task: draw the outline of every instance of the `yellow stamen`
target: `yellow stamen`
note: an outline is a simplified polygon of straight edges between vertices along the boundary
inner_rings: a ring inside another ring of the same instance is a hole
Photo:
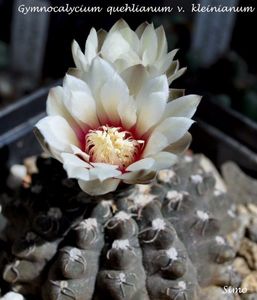
[[[138,152],[144,143],[144,141],[139,140],[135,140],[132,136],[128,131],[122,131],[121,128],[117,127],[102,126],[95,130],[90,130],[86,137],[86,147],[85,151],[89,154],[91,159],[95,162],[109,163],[110,164],[117,165],[122,168],[124,168],[133,163]]]

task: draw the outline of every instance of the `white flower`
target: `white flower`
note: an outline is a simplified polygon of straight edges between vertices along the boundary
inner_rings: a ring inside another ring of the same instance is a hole
[[[108,33],[103,30],[97,31],[93,28],[92,28],[86,42],[84,54],[81,50],[77,42],[73,41],[72,50],[73,56],[77,69],[75,72],[80,77],[79,72],[87,71],[93,59],[98,55],[114,65],[116,70],[123,75],[126,76],[126,71],[131,68],[142,65],[150,76],[155,76],[167,73],[166,74],[170,83],[180,76],[185,72],[186,68],[179,69],[179,62],[173,60],[178,50],[176,49],[168,53],[168,49],[166,36],[162,25],[155,30],[153,24],[142,23],[134,32],[123,19],[122,19],[115,23]]]
[[[190,144],[190,136],[187,131],[193,122],[191,118],[200,100],[200,96],[192,95],[184,96],[168,103],[169,89],[167,77],[163,75],[147,79],[139,89],[136,95],[132,95],[126,83],[110,64],[99,57],[94,57],[88,71],[84,73],[83,80],[67,74],[62,86],[51,89],[47,101],[47,110],[48,116],[38,122],[35,129],[36,134],[43,147],[54,157],[61,161],[69,177],[78,179],[81,189],[92,195],[104,194],[115,190],[121,181],[130,184],[147,182],[155,177],[156,171],[171,166],[176,160],[176,154],[184,150]]]

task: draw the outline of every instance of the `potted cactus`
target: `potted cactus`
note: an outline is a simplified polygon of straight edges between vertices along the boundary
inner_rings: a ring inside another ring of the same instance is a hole
[[[3,233],[2,252],[0,258],[3,291],[8,293],[1,299],[85,300],[120,299],[133,300],[166,300],[231,299],[229,294],[224,294],[218,286],[239,286],[240,280],[230,263],[236,253],[226,240],[237,229],[238,223],[234,214],[235,208],[223,185],[217,183],[214,175],[204,169],[201,156],[184,155],[192,140],[188,130],[193,123],[191,119],[201,99],[196,95],[184,95],[183,91],[169,88],[173,81],[185,71],[174,58],[176,51],[167,52],[167,41],[162,27],[155,29],[152,24],[142,24],[135,32],[121,19],[108,32],[91,30],[83,53],[75,41],[71,47],[76,67],[68,70],[62,85],[50,90],[47,101],[47,116],[35,125],[35,134],[47,155],[38,157],[33,167],[23,169],[23,184],[2,198],[2,213],[8,221]]]

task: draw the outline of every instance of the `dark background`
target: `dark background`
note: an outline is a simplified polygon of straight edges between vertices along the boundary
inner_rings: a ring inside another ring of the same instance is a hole
[[[124,18],[132,28],[135,28],[141,23],[145,21],[152,22],[157,16],[150,13],[116,13],[112,15],[103,12],[95,14],[51,14],[50,26],[45,56],[43,78],[48,77],[58,78],[63,76],[68,67],[72,65],[70,46],[73,39],[79,41],[80,45],[83,45],[91,27],[93,26],[97,29],[103,28],[107,30],[120,18]],[[231,43],[231,49],[235,50],[246,62],[250,71],[256,74],[257,58],[257,43],[255,43],[255,31],[257,23],[256,13],[246,14],[241,13],[237,15],[235,26],[233,30],[233,37]],[[189,50],[191,29],[194,18],[196,14],[189,13],[183,15],[184,20],[182,24],[177,23],[172,25],[175,32],[178,38],[175,47],[179,47],[184,55]],[[0,0],[0,40],[10,44],[13,2],[12,0]],[[83,4],[87,6],[94,6],[98,5],[105,7],[112,5],[124,5],[125,1],[115,1],[105,0],[101,1],[91,0],[52,0],[50,5],[64,5],[67,3],[74,6]],[[190,6],[191,0],[171,0],[165,1],[156,0],[140,1],[126,1],[130,4],[132,3],[149,6],[151,5],[155,6],[168,5],[173,6],[177,3],[180,5]],[[176,17],[173,13],[169,14],[162,13],[158,16],[166,20],[162,21],[167,28],[167,18],[173,24]],[[251,0],[241,0],[239,5],[255,5],[255,1]],[[180,53],[179,58],[183,59]],[[198,1],[191,1],[195,3]]]

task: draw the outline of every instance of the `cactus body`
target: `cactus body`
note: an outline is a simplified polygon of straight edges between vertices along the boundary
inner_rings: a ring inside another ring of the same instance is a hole
[[[32,174],[32,185],[28,188],[20,188],[19,192],[11,194],[2,201],[3,213],[8,220],[8,224],[4,231],[6,252],[4,259],[2,254],[0,266],[6,288],[38,300],[40,294],[43,300],[101,300],[106,299],[123,300],[192,300],[205,299],[206,288],[211,286],[238,285],[239,279],[230,266],[230,262],[234,257],[235,253],[226,240],[226,236],[232,233],[237,226],[232,203],[227,194],[217,189],[213,174],[205,172],[200,163],[200,157],[191,158],[186,156],[171,170],[161,171],[153,184],[122,187],[115,193],[95,198],[82,193],[74,181],[66,178],[66,174],[59,163],[49,158],[38,158],[37,163],[38,173]]]

